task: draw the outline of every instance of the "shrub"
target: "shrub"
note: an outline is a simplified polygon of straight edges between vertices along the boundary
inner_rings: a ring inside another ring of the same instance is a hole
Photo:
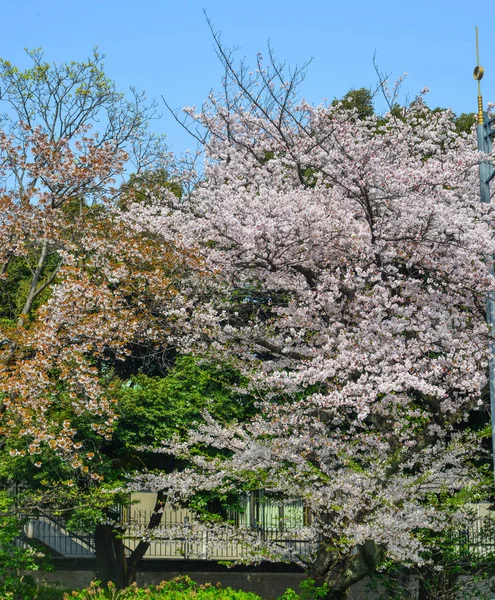
[[[107,589],[101,588],[98,581],[92,582],[89,588],[63,595],[65,600],[174,600],[262,600],[256,594],[249,592],[237,591],[230,588],[222,588],[219,584],[215,585],[209,584],[198,584],[186,576],[179,576],[169,581],[165,581],[156,586],[140,588],[135,584],[123,590],[117,590],[113,584],[109,584]]]
[[[328,593],[328,585],[324,584],[321,586],[317,586],[314,580],[308,578],[299,584],[300,592],[298,593],[289,587],[286,591],[278,600],[318,600],[326,598]]]
[[[23,546],[19,543],[22,533],[23,521],[14,513],[12,500],[4,493],[0,493],[0,598],[12,600],[24,600],[34,598],[43,600],[42,592],[28,573],[39,570],[40,555],[33,548]],[[60,594],[56,596],[50,595],[52,590],[47,590],[45,596],[46,600],[53,598],[61,598]],[[45,569],[48,565],[43,565]]]

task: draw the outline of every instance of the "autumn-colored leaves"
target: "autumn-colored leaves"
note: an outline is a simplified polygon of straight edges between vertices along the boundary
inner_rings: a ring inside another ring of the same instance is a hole
[[[140,95],[128,102],[105,77],[97,54],[85,64],[47,65],[39,52],[30,53],[35,67],[23,73],[0,60],[3,98],[14,110],[14,119],[4,121],[0,136],[0,291],[2,299],[0,326],[0,434],[10,449],[11,456],[31,455],[39,468],[47,451],[63,457],[77,472],[99,478],[96,452],[81,441],[81,427],[104,440],[111,439],[116,417],[110,382],[113,361],[124,360],[136,345],[150,353],[173,344],[181,329],[181,278],[201,267],[197,257],[170,238],[167,242],[130,222],[125,216],[137,199],[132,186],[124,186],[126,162],[132,160],[137,173],[162,161],[166,153],[159,140],[145,130],[152,107],[145,106]],[[171,319],[170,306],[178,309]],[[94,121],[99,121],[98,131],[93,130]]]

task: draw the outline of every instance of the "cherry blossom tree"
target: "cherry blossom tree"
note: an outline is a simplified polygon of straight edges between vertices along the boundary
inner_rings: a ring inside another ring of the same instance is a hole
[[[180,230],[183,241],[198,249],[211,273],[211,303],[218,317],[209,352],[234,356],[261,397],[258,416],[248,422],[222,426],[213,419],[163,450],[187,458],[190,468],[168,475],[139,476],[136,485],[163,491],[180,504],[200,490],[240,493],[259,488],[281,501],[303,500],[312,515],[311,523],[300,533],[314,543],[314,554],[295,557],[285,548],[257,540],[252,560],[296,558],[318,580],[328,583],[328,598],[344,599],[350,586],[389,561],[420,565],[427,557],[423,531],[442,531],[458,517],[438,499],[475,489],[480,480],[471,460],[479,449],[477,437],[462,425],[474,411],[482,410],[487,367],[488,330],[485,321],[485,295],[494,288],[484,258],[493,254],[492,209],[479,203],[477,166],[480,159],[473,136],[457,133],[451,111],[429,111],[420,95],[411,105],[382,116],[360,116],[339,104],[315,106],[295,98],[294,87],[299,70],[286,80],[274,59],[266,67],[259,56],[257,72],[234,71],[230,55],[218,47],[227,69],[223,97],[212,95],[200,111],[186,109],[205,145],[204,181],[170,217],[171,195],[166,193],[162,217],[158,207],[148,221],[158,231]]]
[[[117,177],[123,176],[125,163],[134,158],[138,170],[145,167],[160,148],[146,132],[146,124],[153,112],[137,94],[132,101],[127,100],[104,75],[100,56],[96,53],[87,62],[53,65],[44,62],[42,52],[31,52],[32,67],[22,72],[7,61],[0,60],[1,100],[6,110],[1,120],[0,143],[0,166],[1,188],[0,257],[3,292],[12,282],[12,272],[22,270],[25,274],[11,308],[3,307],[0,410],[2,434],[13,427],[27,442],[25,451],[37,453],[40,439],[33,432],[43,430],[55,382],[66,381],[68,394],[75,406],[85,407],[102,418],[101,433],[108,433],[111,426],[102,416],[112,414],[108,401],[99,394],[92,382],[95,369],[87,358],[92,344],[76,333],[75,322],[85,327],[76,315],[97,314],[103,306],[116,308],[115,301],[96,279],[95,272],[108,284],[118,282],[118,270],[107,252],[105,264],[101,251],[113,246],[111,211],[120,195]],[[72,429],[68,421],[60,427],[60,438],[49,438],[52,447],[69,449]],[[77,339],[79,357],[64,363],[60,352],[71,352]],[[109,331],[92,330],[94,341],[102,347],[105,336],[111,341]],[[100,119],[103,123],[97,133],[90,130]],[[63,329],[67,338],[64,342],[59,334]],[[113,234],[122,235],[116,224]],[[148,153],[140,152],[144,145],[150,149]],[[86,364],[78,372],[78,363]]]
[[[195,334],[187,322],[195,309],[183,288],[192,274],[202,271],[201,260],[175,239],[162,240],[132,220],[133,204],[144,202],[141,189],[149,171],[166,173],[168,154],[162,138],[151,135],[147,128],[155,110],[141,94],[121,95],[104,73],[101,58],[96,52],[87,62],[48,65],[40,52],[32,52],[32,68],[22,71],[0,59],[1,101],[6,111],[0,122],[0,341],[0,450],[15,473],[2,472],[2,481],[17,483],[16,505],[22,502],[26,511],[35,506],[105,515],[113,504],[126,498],[101,491],[101,485],[117,478],[105,453],[114,432],[118,412],[112,372],[116,363],[123,363],[132,353],[159,354],[179,344],[185,346]],[[101,522],[95,529],[96,554],[102,578],[126,585],[143,550],[143,543],[127,561],[122,542],[114,528]],[[132,169],[132,179],[125,173]]]

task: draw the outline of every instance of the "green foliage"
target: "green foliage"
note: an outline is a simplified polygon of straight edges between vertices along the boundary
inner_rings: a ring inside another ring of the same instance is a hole
[[[53,403],[49,415],[56,423],[71,417],[81,446],[79,452],[82,459],[92,455],[90,463],[105,479],[105,485],[95,482],[79,469],[75,469],[46,446],[36,457],[36,463],[27,453],[21,454],[26,445],[23,438],[8,438],[0,451],[0,483],[9,488],[16,487],[18,491],[16,501],[27,508],[31,506],[48,506],[70,531],[92,533],[97,524],[107,518],[117,504],[126,505],[130,502],[128,495],[112,490],[121,484],[122,473],[135,468],[166,468],[174,465],[174,459],[166,455],[145,451],[141,447],[159,445],[162,440],[170,439],[176,433],[183,434],[200,419],[203,412],[208,410],[215,418],[225,422],[244,418],[253,412],[253,399],[234,390],[233,386],[243,386],[244,380],[231,365],[205,361],[188,356],[180,356],[165,377],[151,377],[141,373],[123,381],[110,375],[106,391],[117,402],[116,407],[119,417],[112,440],[102,440],[81,417],[65,414],[65,402]],[[199,494],[193,500],[194,508],[203,514],[216,514],[237,506],[237,498],[210,494]]]
[[[179,576],[167,582],[163,582],[156,586],[140,588],[135,584],[123,590],[117,590],[114,585],[110,583],[107,589],[101,588],[99,582],[94,582],[85,590],[73,592],[64,596],[65,600],[136,600],[140,599],[153,600],[262,600],[255,593],[232,590],[232,588],[222,588],[219,583],[215,586],[208,584],[199,585],[186,576]]]
[[[356,109],[358,118],[362,120],[372,116],[374,114],[373,99],[373,95],[369,89],[365,88],[360,88],[356,90],[350,90],[341,100],[335,99],[332,102],[333,107],[334,106],[340,103],[345,110]]]
[[[105,478],[105,484],[92,480],[89,474],[65,461],[46,445],[34,459],[26,450],[26,441],[21,437],[6,438],[0,450],[0,483],[7,489],[17,488],[16,502],[28,511],[30,507],[49,507],[70,531],[91,533],[102,520],[107,518],[117,504],[128,505],[130,501],[128,494],[113,491],[122,483],[122,474],[136,468],[154,469],[173,466],[174,460],[168,456],[140,450],[140,447],[155,446],[177,433],[185,433],[206,410],[223,422],[244,418],[253,412],[253,399],[233,390],[233,386],[245,384],[243,380],[231,365],[198,360],[189,356],[180,356],[165,377],[155,377],[139,374],[124,381],[109,375],[106,393],[117,402],[116,407],[119,417],[112,440],[103,440],[91,428],[84,416],[75,416],[66,411],[70,403],[54,401],[47,415],[54,423],[70,418],[77,430],[75,441],[80,444],[79,456],[82,460],[92,457],[87,463]],[[235,498],[199,494],[194,500],[196,509],[204,514],[208,512],[225,512],[225,507],[237,506]]]
[[[109,112],[117,117],[119,111],[115,109],[124,97],[115,91],[114,84],[104,75],[102,58],[95,49],[91,58],[84,62],[74,62],[51,65],[45,61],[41,48],[26,52],[32,63],[32,67],[23,71],[12,65],[9,61],[0,59],[0,78],[2,82],[2,100],[9,103],[27,125],[42,123],[54,138],[69,136],[82,125],[90,122],[96,118],[102,106],[109,106]],[[12,124],[10,128],[20,130],[19,126]]]
[[[178,199],[182,198],[183,191],[181,185],[177,182],[171,181],[168,172],[164,169],[160,169],[153,171],[146,171],[139,175],[132,174],[129,181],[124,187],[124,193],[121,199],[121,204],[124,208],[127,201],[129,200],[152,206],[155,201],[152,196],[160,196],[163,190],[168,190]]]
[[[228,364],[222,364],[200,360],[190,356],[177,357],[175,364],[166,377],[151,377],[141,374],[132,377],[127,381],[121,382],[115,392],[118,401],[117,408],[120,417],[116,427],[114,440],[124,449],[156,444],[163,440],[169,439],[175,434],[185,433],[193,424],[201,419],[201,414],[206,411],[219,420],[223,422],[246,418],[253,410],[253,399],[232,390],[233,386],[242,385],[243,381],[238,372]]]
[[[368,592],[373,592],[373,597],[377,600],[415,600],[418,596],[417,588],[419,584],[421,598],[428,600],[491,600],[494,594],[481,591],[483,587],[477,587],[477,584],[483,584],[490,576],[488,570],[481,567],[457,564],[457,565],[444,565],[436,568],[431,565],[427,565],[410,570],[397,567],[378,573],[373,574],[367,587]]]
[[[315,581],[311,578],[307,578],[299,584],[300,592],[298,593],[289,587],[286,591],[278,600],[323,600],[327,597],[329,590],[328,586],[325,582],[322,586],[317,586]]]
[[[44,585],[34,585],[25,586],[23,590],[23,595],[18,597],[21,600],[45,600],[63,600],[66,590],[59,589]],[[7,594],[1,596],[1,600],[16,600],[16,596]]]
[[[15,513],[12,501],[3,491],[0,495],[0,598],[8,598],[14,600],[24,600],[28,598],[40,597],[34,595],[38,589],[29,573],[38,570],[40,566],[40,554],[30,547],[24,547],[17,543],[22,533],[22,521]],[[42,568],[48,568],[45,563]]]
[[[423,565],[413,567],[392,563],[383,563],[381,571],[373,574],[367,588],[376,594],[376,600],[385,600],[392,598],[399,600],[414,600],[417,596],[417,586],[419,585],[421,597],[427,600],[491,600],[493,594],[486,595],[483,591],[489,578],[494,576],[493,557],[480,542],[473,543],[473,538],[460,530],[458,525],[455,529],[442,532],[423,530],[415,533],[431,549],[423,554],[425,561]],[[493,539],[495,521],[487,517],[478,532],[478,540]]]
[[[460,133],[470,134],[477,121],[477,117],[476,113],[461,113],[459,116],[455,117],[455,128],[457,133],[462,134]]]
[[[16,323],[17,319],[23,308],[28,295],[31,283],[33,271],[39,258],[36,250],[34,247],[32,252],[26,256],[20,257],[12,257],[8,263],[4,278],[0,282],[0,317],[5,325]],[[41,274],[40,285],[44,284],[44,280],[48,279],[55,268],[60,259],[57,253],[53,252],[50,256],[48,256]],[[48,286],[43,292],[38,295],[33,303],[33,311],[46,302],[51,295],[51,288]]]

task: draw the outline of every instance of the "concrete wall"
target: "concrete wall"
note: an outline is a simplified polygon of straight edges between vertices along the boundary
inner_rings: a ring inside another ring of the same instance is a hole
[[[166,573],[156,573],[138,574],[137,582],[140,587],[146,584],[157,584],[164,580],[168,580],[180,574],[187,574],[199,584],[208,583],[215,584],[219,581],[223,586],[256,593],[264,600],[275,600],[279,597],[290,587],[297,590],[300,582],[305,578],[301,574],[279,574],[233,573],[229,574],[209,573],[190,573],[168,572]],[[79,589],[87,587],[92,580],[96,578],[96,571],[79,571],[75,572],[68,572],[46,573],[42,578],[47,582],[60,585],[64,589]],[[41,580],[38,574],[37,580]]]
[[[156,584],[180,575],[187,575],[198,583],[221,583],[223,587],[228,587],[256,593],[264,600],[276,600],[288,587],[298,591],[300,582],[305,579],[305,573],[296,567],[284,564],[263,563],[257,567],[237,567],[229,569],[213,561],[187,560],[150,560],[143,561],[142,567],[137,576],[137,582],[139,586]],[[48,582],[57,584],[66,589],[79,589],[87,587],[91,581],[97,578],[96,563],[94,559],[53,559],[56,571],[48,573],[38,573],[34,576],[39,580],[43,579]],[[495,577],[478,583],[471,583],[465,578],[466,585],[458,594],[458,600],[486,600],[495,599]],[[378,596],[368,590],[366,579],[351,588],[348,600],[376,600]],[[418,597],[418,579],[410,579],[411,600]]]
[[[288,587],[298,591],[300,582],[304,580],[306,576],[302,570],[290,565],[266,563],[256,567],[236,567],[229,569],[212,561],[164,560],[145,560],[137,576],[137,582],[139,586],[158,584],[162,581],[171,579],[179,575],[187,575],[199,584],[208,583],[215,584],[219,582],[225,587],[257,593],[263,600],[275,600],[283,594]],[[84,559],[53,559],[56,571],[48,573],[37,573],[36,578],[53,584],[57,584],[66,589],[80,589],[88,586],[91,581],[97,578],[96,565],[94,559]],[[349,600],[374,600],[376,596],[367,592],[365,583],[353,586]]]

